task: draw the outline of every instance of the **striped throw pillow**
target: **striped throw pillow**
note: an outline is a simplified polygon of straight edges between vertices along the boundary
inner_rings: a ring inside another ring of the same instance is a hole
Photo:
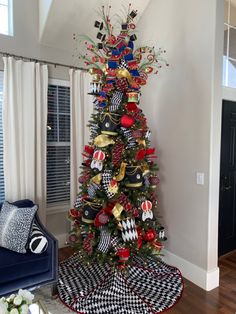
[[[38,254],[42,253],[47,249],[48,245],[48,241],[46,237],[42,232],[38,226],[34,223],[33,223],[31,235],[29,241],[29,248],[32,253]]]

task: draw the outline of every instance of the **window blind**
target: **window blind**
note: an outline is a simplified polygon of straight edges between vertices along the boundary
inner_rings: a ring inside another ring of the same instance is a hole
[[[3,95],[3,73],[4,72],[0,71],[0,202],[3,202],[5,197],[4,188],[4,178],[3,161],[3,138],[2,119],[2,113]]]
[[[60,204],[64,203],[68,204],[70,199],[70,88],[65,86],[61,86],[50,84],[48,87],[48,112],[47,135],[47,206],[60,206]]]

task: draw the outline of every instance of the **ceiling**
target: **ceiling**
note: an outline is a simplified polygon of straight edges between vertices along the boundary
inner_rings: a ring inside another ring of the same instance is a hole
[[[40,43],[63,50],[72,52],[75,44],[72,38],[74,33],[79,34],[86,34],[95,39],[98,30],[94,28],[94,21],[99,19],[97,12],[104,4],[106,8],[111,4],[111,12],[110,16],[115,19],[116,15],[124,16],[124,12],[128,7],[127,3],[132,3],[132,8],[138,10],[138,14],[136,21],[138,20],[150,1],[151,0],[72,0],[39,0],[39,7],[44,7],[47,9],[40,9]]]

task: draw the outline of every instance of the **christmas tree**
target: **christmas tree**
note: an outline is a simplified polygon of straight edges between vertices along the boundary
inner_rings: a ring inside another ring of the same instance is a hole
[[[155,149],[150,146],[150,133],[145,116],[139,106],[142,86],[146,84],[149,74],[157,74],[162,63],[167,64],[162,58],[163,50],[146,46],[135,49],[133,44],[137,38],[135,32],[136,27],[134,22],[137,12],[129,7],[127,14],[121,21],[116,35],[116,29],[112,26],[109,14],[102,8],[100,21],[95,21],[95,27],[97,31],[97,42],[87,37],[85,43],[87,51],[81,58],[85,61],[86,68],[92,76],[90,94],[94,96],[93,104],[96,110],[88,123],[90,130],[90,142],[84,148],[84,161],[81,167],[81,176],[79,177],[80,191],[74,208],[69,210],[69,217],[73,222],[73,228],[69,237],[70,244],[79,252],[80,259],[88,264],[95,262],[109,265],[122,269],[134,262],[135,257],[140,257],[144,260],[151,256],[159,257],[165,239],[164,230],[157,215],[158,205],[156,190],[159,181],[157,175],[158,167],[156,161]]]

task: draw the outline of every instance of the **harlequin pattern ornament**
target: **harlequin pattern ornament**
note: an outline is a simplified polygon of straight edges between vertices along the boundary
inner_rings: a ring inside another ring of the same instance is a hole
[[[122,230],[122,237],[124,242],[137,240],[138,238],[137,230],[136,228],[135,221],[134,219],[129,217],[123,220],[121,220]]]
[[[146,201],[142,202],[141,207],[143,211],[142,216],[142,220],[144,221],[148,219],[153,219],[153,213],[151,209],[152,209],[152,202],[148,200],[144,200]]]

